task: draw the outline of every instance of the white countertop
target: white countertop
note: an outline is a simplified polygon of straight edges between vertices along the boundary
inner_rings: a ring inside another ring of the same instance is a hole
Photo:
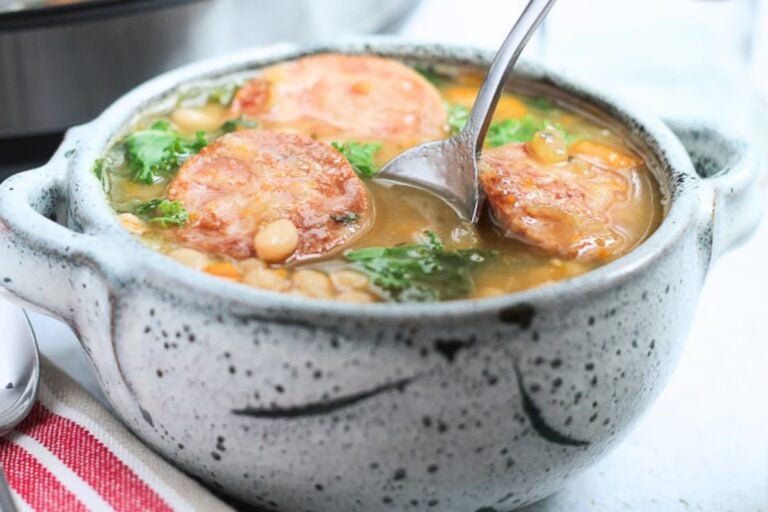
[[[528,508],[525,512],[644,511],[768,512],[768,341],[768,222],[763,222],[756,235],[748,244],[726,256],[715,265],[704,289],[688,341],[677,370],[656,404],[638,423],[626,440],[604,460],[569,484],[564,490],[552,497]],[[481,0],[470,2],[428,0],[402,28],[403,34],[422,39],[457,40],[492,47],[505,34],[509,22],[502,17],[486,16],[488,25],[471,33],[462,30],[462,24],[471,14],[499,5],[499,1]],[[43,352],[94,393],[98,394],[90,367],[69,328],[54,320],[33,313],[32,318]],[[435,21],[436,15],[447,19],[443,25]],[[768,141],[767,128],[762,136],[754,139]]]

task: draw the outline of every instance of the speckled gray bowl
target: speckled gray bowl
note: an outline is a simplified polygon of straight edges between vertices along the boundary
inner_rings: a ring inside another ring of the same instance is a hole
[[[718,256],[747,237],[757,222],[756,164],[743,144],[700,126],[677,127],[675,134],[659,120],[537,68],[523,67],[510,86],[554,95],[599,117],[609,116],[652,158],[669,203],[662,226],[631,254],[588,274],[547,287],[491,299],[434,304],[352,305],[295,298],[228,283],[183,267],[143,246],[119,227],[91,170],[94,162],[141,110],[168,95],[181,83],[229,74],[320,50],[379,53],[424,62],[483,66],[490,55],[467,49],[379,41],[308,50],[281,45],[190,66],[153,79],[120,99],[92,123],[72,129],[50,164],[7,180],[0,190],[0,282],[13,295],[67,320],[79,335],[108,398],[127,425],[153,448],[214,487],[269,510],[326,512],[436,510],[443,512],[506,511],[548,495],[615,445],[661,389],[680,351],[706,271]]]

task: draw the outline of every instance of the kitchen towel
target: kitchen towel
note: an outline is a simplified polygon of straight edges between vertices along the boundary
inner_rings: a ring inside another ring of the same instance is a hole
[[[129,512],[194,511],[216,512],[232,510],[199,484],[164,460],[142,443],[82,388],[43,357],[41,364],[41,379],[37,400],[29,416],[12,432],[0,440],[0,463],[7,476],[18,511],[58,512],[103,511]]]

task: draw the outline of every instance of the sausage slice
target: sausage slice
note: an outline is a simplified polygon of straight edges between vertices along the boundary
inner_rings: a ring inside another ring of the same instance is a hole
[[[605,169],[576,157],[559,164],[543,164],[529,154],[524,143],[514,143],[484,151],[480,164],[480,180],[497,223],[509,237],[516,238],[559,256],[584,260],[603,260],[611,258],[626,249],[627,241],[621,232],[612,225],[612,212],[616,208],[625,206],[631,199],[631,183],[628,178],[612,170]]]
[[[245,84],[238,92],[231,107],[232,116],[244,115],[258,119],[265,128],[297,130],[323,140],[353,140],[398,143],[409,146],[446,137],[447,114],[438,90],[419,73],[396,60],[367,55],[320,54],[282,63],[263,69],[259,77]]]
[[[189,223],[175,230],[175,235],[182,244],[207,252],[227,255],[240,259],[255,256],[254,237],[261,227],[280,219],[289,219],[299,231],[298,247],[288,261],[324,254],[343,244],[365,228],[371,217],[370,199],[367,190],[348,162],[340,153],[324,143],[317,142],[306,136],[262,130],[243,130],[222,136],[185,162],[166,193],[170,199],[181,201],[191,216]]]

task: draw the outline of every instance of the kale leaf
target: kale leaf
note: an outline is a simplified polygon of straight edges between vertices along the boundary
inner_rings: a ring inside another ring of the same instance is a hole
[[[148,129],[136,131],[125,138],[124,144],[128,161],[133,172],[133,180],[140,183],[151,184],[161,180],[162,176],[173,172],[190,156],[195,154],[208,143],[203,132],[197,132],[195,140],[187,140],[174,130],[167,121],[158,120]]]
[[[422,66],[416,65],[418,66],[414,66],[414,70],[420,74],[426,79],[430,82],[437,87],[439,87],[445,83],[448,77],[441,73],[436,71],[430,67]]]
[[[339,151],[349,162],[355,171],[360,175],[367,178],[372,178],[379,172],[380,168],[374,163],[374,154],[383,146],[378,143],[362,143],[351,141],[343,143],[331,142],[332,147]]]
[[[470,114],[470,110],[463,106],[458,104],[450,104],[447,106],[448,114],[448,126],[452,133],[452,134],[456,134],[460,132],[468,121]]]
[[[550,121],[536,119],[527,115],[517,119],[507,119],[503,121],[491,124],[486,139],[488,143],[491,147],[496,147],[513,142],[527,142],[531,140],[536,132],[546,129],[554,129],[560,131],[563,135],[567,144],[573,143],[578,138],[558,125],[554,124]]]
[[[519,119],[509,119],[491,124],[487,136],[488,144],[492,147],[496,147],[513,142],[527,142],[531,140],[536,132],[541,130],[546,127],[545,123],[528,116],[524,116]]]
[[[149,222],[158,224],[164,228],[171,226],[180,226],[186,224],[189,219],[189,214],[181,202],[176,200],[172,201],[165,198],[151,200],[134,207],[131,212]]]
[[[471,269],[485,262],[497,253],[490,251],[484,251],[472,249],[465,250],[447,251],[436,234],[426,230],[423,235],[421,243],[402,245],[391,247],[372,247],[349,251],[345,255],[346,259],[368,275],[374,284],[382,290],[388,300],[399,302],[425,302],[456,299],[466,297],[472,290]]]
[[[241,116],[235,119],[228,120],[221,126],[220,130],[225,133],[230,133],[236,131],[239,127],[246,128],[256,128],[259,126],[257,122],[250,120],[246,119]]]

